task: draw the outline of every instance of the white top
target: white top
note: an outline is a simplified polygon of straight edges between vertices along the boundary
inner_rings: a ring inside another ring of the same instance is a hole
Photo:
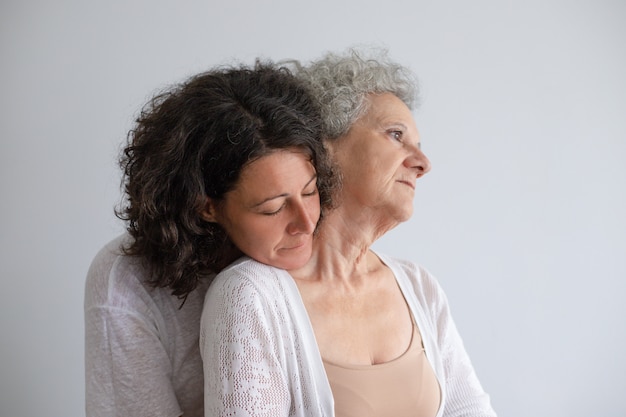
[[[85,327],[86,416],[127,416],[174,417],[182,415],[186,417],[199,417],[203,415],[203,385],[202,366],[198,343],[200,318],[207,282],[202,282],[199,288],[190,293],[182,309],[180,299],[171,295],[171,290],[160,288],[156,289],[146,283],[146,272],[137,258],[126,256],[120,253],[120,244],[130,236],[123,235],[106,245],[93,260],[87,276],[84,307]]]
[[[242,258],[219,274],[207,292],[201,321],[200,342],[205,378],[205,416],[333,416],[333,397],[309,319],[295,282],[286,271],[265,265],[248,258]],[[413,263],[378,255],[394,274],[422,336],[426,354],[435,372],[442,391],[441,406],[436,416],[492,417],[496,416],[490,404],[489,397],[481,387],[450,314],[446,297],[436,280],[426,271]]]

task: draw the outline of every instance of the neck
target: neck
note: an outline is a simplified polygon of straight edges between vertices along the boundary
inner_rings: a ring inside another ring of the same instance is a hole
[[[380,261],[370,250],[371,245],[381,236],[396,225],[378,221],[376,214],[367,208],[351,209],[343,204],[338,208],[332,211],[323,219],[314,242],[312,257],[304,267],[289,272],[295,279],[312,280],[350,280],[368,273],[380,267]]]

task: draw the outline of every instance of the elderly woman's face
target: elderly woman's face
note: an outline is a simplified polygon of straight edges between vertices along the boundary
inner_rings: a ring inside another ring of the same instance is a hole
[[[430,170],[430,162],[420,149],[420,140],[417,128],[410,110],[399,98],[390,93],[369,96],[370,107],[367,113],[357,120],[346,135],[329,143],[331,152],[343,175],[343,203],[353,202],[364,208],[382,209],[381,213],[399,222],[408,220],[412,214],[414,193],[417,179]]]

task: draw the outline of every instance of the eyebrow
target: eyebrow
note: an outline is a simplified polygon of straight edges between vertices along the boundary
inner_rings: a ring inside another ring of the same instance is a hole
[[[401,121],[396,120],[386,116],[384,116],[376,120],[377,125],[381,128],[384,129],[389,129],[387,128],[398,126],[406,130],[408,130],[408,125]]]
[[[270,197],[269,197],[263,200],[262,201],[251,206],[251,208],[255,208],[262,205],[267,202],[275,199],[280,198],[286,197],[289,195],[285,193],[274,196]],[[317,174],[314,174],[310,179],[304,186],[303,189],[307,187],[317,178]]]
[[[388,123],[393,127],[394,126],[398,126],[405,130],[406,131],[408,130],[408,126],[405,123],[401,122],[392,122]],[[420,139],[417,143],[417,147],[421,150],[422,149],[422,145],[421,136]],[[379,126],[380,125],[382,129],[387,129],[387,127],[383,126],[383,122],[379,122]]]

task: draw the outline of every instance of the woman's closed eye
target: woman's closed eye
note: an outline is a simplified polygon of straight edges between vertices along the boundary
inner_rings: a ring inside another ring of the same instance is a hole
[[[277,215],[283,210],[287,203],[286,201],[277,208],[275,209],[267,209],[260,212],[260,214],[267,216],[273,216]],[[303,191],[302,196],[305,197],[312,197],[317,195],[318,191],[317,186],[313,186],[311,190],[305,191]]]
[[[315,186],[311,189],[313,190],[304,191],[301,196],[308,197],[317,195],[318,191],[317,186]]]
[[[261,211],[260,214],[267,216],[273,216],[277,215],[282,211],[286,204],[286,202],[284,202],[277,208],[271,208],[269,207]]]

